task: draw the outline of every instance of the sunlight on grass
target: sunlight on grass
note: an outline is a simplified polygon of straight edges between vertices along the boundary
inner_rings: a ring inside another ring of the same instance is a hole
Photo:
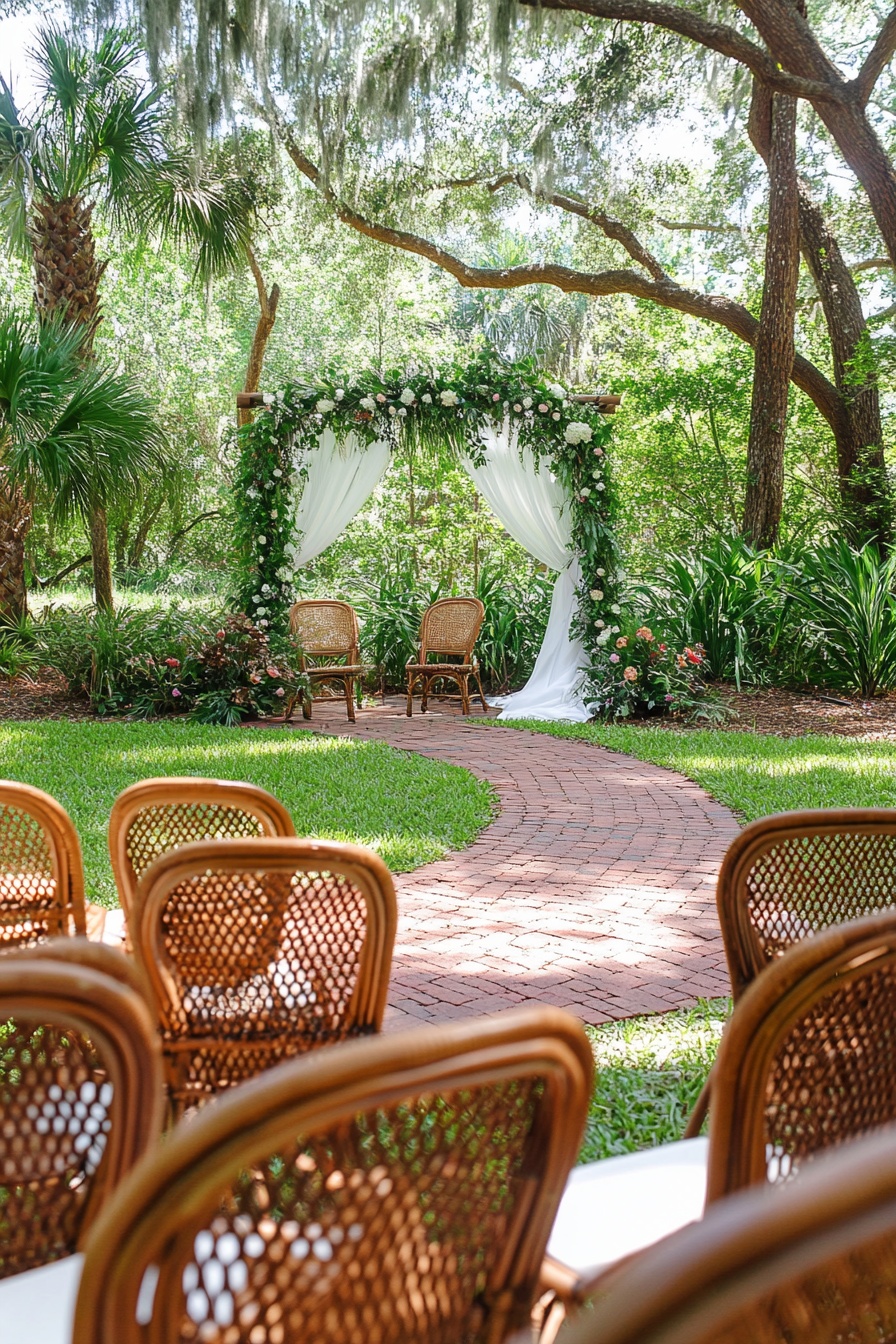
[[[279,798],[291,812],[298,834],[360,843],[376,850],[394,872],[408,871],[471,843],[496,812],[495,796],[489,786],[462,768],[393,749],[384,743],[322,737],[297,731],[228,729],[177,721],[144,723],[47,721],[39,723],[6,722],[0,725],[0,773],[4,778],[30,783],[54,795],[73,817],[84,851],[88,898],[111,906],[117,903],[108,857],[106,831],[111,804],[121,790],[137,780],[155,775],[207,775],[259,784]]]
[[[686,1122],[713,1062],[731,1005],[728,999],[701,1000],[695,1008],[618,1022],[587,1029],[593,1048],[598,1072],[580,1159],[580,1163],[655,1146],[681,1138]]]
[[[561,738],[586,740],[677,771],[699,783],[714,797],[749,820],[787,810],[824,807],[896,807],[896,743],[817,735],[786,739],[748,732],[676,731],[620,725],[546,723],[531,721],[513,721],[499,726],[543,732]]]

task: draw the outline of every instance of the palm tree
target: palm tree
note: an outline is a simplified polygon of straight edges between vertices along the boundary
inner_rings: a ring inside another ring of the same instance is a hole
[[[148,86],[133,72],[141,51],[126,34],[115,30],[104,35],[95,52],[55,28],[42,28],[32,52],[38,90],[37,106],[25,117],[16,106],[11,89],[0,78],[0,218],[11,244],[30,253],[33,260],[37,311],[42,322],[61,312],[79,329],[81,358],[89,362],[101,315],[100,284],[106,262],[97,259],[92,212],[101,201],[118,225],[173,238],[198,249],[197,274],[200,280],[242,264],[254,220],[251,182],[243,174],[210,181],[186,153],[172,148],[162,90]],[[97,501],[90,516],[95,596],[99,606],[112,607],[112,587],[105,509]]]
[[[43,486],[60,521],[79,515],[86,520],[113,500],[134,491],[149,473],[166,466],[166,446],[152,403],[121,373],[101,368],[94,360],[85,366],[81,356],[83,330],[57,317],[36,325],[13,310],[0,313],[0,619],[18,619],[28,610],[25,577],[25,541],[30,524],[32,503],[38,487]]]

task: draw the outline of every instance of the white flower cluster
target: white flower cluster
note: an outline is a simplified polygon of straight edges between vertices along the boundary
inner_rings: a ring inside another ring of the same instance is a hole
[[[360,399],[359,405],[365,410],[371,413],[375,412],[376,408],[376,403],[372,396],[367,396]]]
[[[581,443],[586,443],[591,441],[593,434],[591,426],[581,422],[572,421],[566,427],[564,433],[564,437],[567,443],[574,445]]]
[[[412,405],[415,399],[415,393],[411,388],[407,387],[401,391],[399,399],[406,407]]]
[[[459,400],[457,395],[453,390],[447,389],[443,389],[439,395],[440,401],[443,407],[453,407],[458,405]]]
[[[322,414],[325,414],[330,412],[335,408],[335,401],[325,398],[321,398],[316,403],[316,411]]]
[[[566,393],[564,388],[558,384],[549,384],[548,389],[549,393],[554,397],[561,400],[565,399]]]

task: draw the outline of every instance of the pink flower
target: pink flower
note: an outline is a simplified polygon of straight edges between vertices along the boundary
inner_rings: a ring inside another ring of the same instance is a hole
[[[252,672],[254,673],[250,674],[249,680],[253,684],[259,684],[262,680],[261,676],[257,673]]]
[[[674,697],[673,696],[672,694],[666,694],[664,698],[664,699],[667,703],[672,701]]]
[[[381,404],[385,403],[387,399],[385,395],[382,392],[377,394],[376,400]]]
[[[170,657],[165,660],[165,665],[170,668],[175,668],[180,666],[180,660]]]
[[[601,447],[597,446],[593,449],[594,455],[599,457],[603,455],[603,451]]]
[[[178,688],[173,688],[171,693],[174,698],[180,698],[182,694]]]
[[[285,695],[285,691],[283,687],[279,687],[275,692],[275,696],[282,697]]]
[[[620,662],[620,656],[615,653],[610,655],[609,662],[616,664]]]
[[[279,670],[275,666],[269,665],[266,669],[267,675],[271,678],[276,678],[280,676]]]
[[[492,397],[493,402],[498,402],[500,399],[500,394],[498,393],[494,393]]]
[[[226,637],[224,629],[219,629],[216,634],[216,638],[219,640],[223,640]]]
[[[539,412],[543,414],[548,412],[549,408],[547,404],[541,403],[538,407]]]
[[[623,675],[626,680],[630,682],[635,682],[638,678],[638,672],[632,665],[625,668]]]

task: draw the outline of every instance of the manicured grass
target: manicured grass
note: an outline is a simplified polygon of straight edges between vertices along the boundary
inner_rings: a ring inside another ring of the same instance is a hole
[[[408,871],[471,843],[495,813],[494,795],[489,786],[461,768],[394,749],[384,744],[291,731],[231,729],[174,721],[144,723],[47,721],[0,723],[0,776],[36,786],[53,795],[69,812],[79,832],[84,852],[88,899],[113,906],[117,903],[107,850],[106,830],[112,803],[120,790],[145,777],[172,775],[210,776],[254,783],[276,795],[291,812],[298,834],[357,842],[376,850],[393,871]]]
[[[579,1162],[587,1162],[680,1139],[688,1118],[711,1067],[731,1005],[728,999],[701,1000],[695,1008],[620,1021],[595,1028],[586,1028],[593,1045],[598,1073]]]
[[[498,725],[503,728],[529,729],[558,737],[586,740],[677,771],[701,785],[709,794],[741,815],[745,821],[787,810],[826,807],[896,806],[896,743],[859,741],[843,737],[816,735],[787,739],[753,733],[703,730],[683,732],[647,727],[514,721]]]

